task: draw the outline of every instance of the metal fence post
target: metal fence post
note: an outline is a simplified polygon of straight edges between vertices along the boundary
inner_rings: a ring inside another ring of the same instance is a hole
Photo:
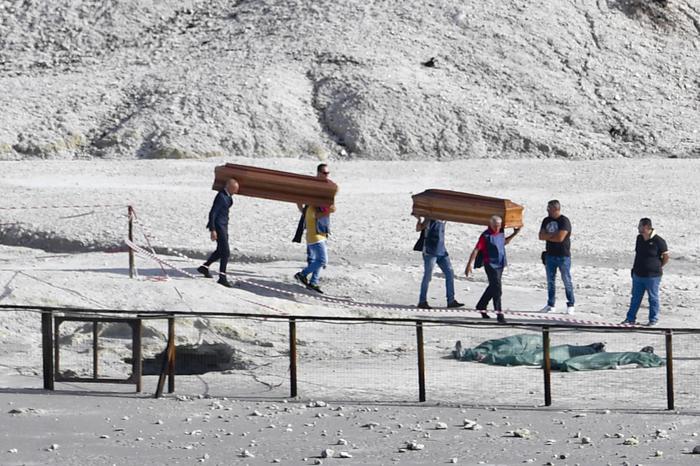
[[[128,207],[128,239],[133,243],[133,224],[134,210],[130,204]],[[134,278],[135,274],[135,270],[134,251],[130,246],[128,249],[129,263],[129,278]]]
[[[42,323],[42,345],[43,367],[43,385],[45,390],[54,390],[54,357],[53,353],[54,349],[53,334],[53,315],[52,311],[43,311],[41,315]]]
[[[672,341],[672,330],[667,330],[665,334],[666,358],[666,375],[667,397],[667,410],[673,410],[675,406],[674,393],[673,368]]]
[[[168,376],[169,388],[170,390],[170,377],[172,376],[173,390],[174,388],[174,369],[172,373],[170,373],[170,368],[174,365],[175,347],[174,321],[172,325],[173,327],[171,330],[171,320],[175,321],[173,316],[168,317],[168,339],[165,350],[163,352],[163,358],[160,372],[154,397],[159,399],[162,395],[164,388],[166,376]]]
[[[98,333],[99,329],[97,321],[94,321],[92,330],[93,334],[93,379],[98,379],[99,375],[98,374],[99,348],[98,345]]]
[[[543,362],[544,384],[544,398],[545,406],[551,406],[552,402],[551,397],[551,369],[550,346],[550,342],[549,327],[543,327],[542,331],[543,341]]]
[[[60,326],[62,322],[62,318],[53,318],[53,343],[54,347],[53,351],[54,355],[53,372],[52,377],[56,378],[57,374],[59,376],[61,375],[60,366]]]
[[[136,381],[136,392],[139,393],[142,391],[142,323],[141,319],[137,319],[134,326],[132,343],[133,347],[133,369]]]
[[[417,353],[418,361],[418,374],[419,396],[419,402],[426,402],[425,372],[424,340],[422,322],[416,322]]]
[[[289,353],[290,359],[290,397],[297,397],[297,348],[296,325],[295,319],[291,318],[289,320],[289,341],[290,349]]]
[[[167,352],[168,358],[168,393],[175,393],[175,366],[176,356],[175,333],[175,317],[168,317],[168,348]]]

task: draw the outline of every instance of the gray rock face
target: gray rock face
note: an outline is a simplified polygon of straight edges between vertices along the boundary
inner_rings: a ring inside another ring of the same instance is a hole
[[[250,0],[242,3],[217,0],[172,2],[132,1],[105,3],[59,0],[52,2],[7,2],[0,6],[0,108],[0,159],[100,157],[113,158],[189,158],[228,155],[263,157],[347,157],[381,159],[444,159],[490,157],[556,157],[571,158],[663,156],[699,157],[700,0],[602,0],[584,3],[567,0],[542,5],[484,0],[468,7],[458,0],[363,2]]]

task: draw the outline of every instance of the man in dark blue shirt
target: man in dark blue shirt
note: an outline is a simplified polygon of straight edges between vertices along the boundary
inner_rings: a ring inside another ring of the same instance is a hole
[[[635,324],[637,314],[645,292],[648,294],[649,306],[649,317],[648,326],[656,325],[659,317],[659,289],[664,266],[668,263],[669,257],[667,245],[664,239],[657,235],[649,218],[642,218],[639,223],[635,249],[636,253],[632,270],[632,295],[629,310],[623,324]]]
[[[228,230],[229,210],[233,203],[232,195],[238,193],[239,185],[235,179],[229,179],[224,188],[216,196],[209,214],[207,228],[210,232],[211,241],[217,241],[217,247],[204,264],[196,270],[208,278],[212,277],[209,271],[209,266],[215,261],[219,260],[219,276],[218,283],[231,289],[234,285],[227,279],[226,272],[227,265],[230,255],[230,250],[228,240]]]
[[[546,242],[545,262],[548,294],[547,304],[542,308],[541,312],[556,312],[555,304],[556,296],[555,282],[557,270],[559,270],[564,285],[566,298],[566,314],[574,314],[575,304],[574,289],[571,276],[571,249],[570,238],[572,230],[571,222],[566,216],[561,214],[561,203],[557,200],[550,200],[547,205],[548,216],[543,219],[539,234],[539,239]]]
[[[455,299],[454,284],[454,274],[448,254],[445,247],[445,221],[435,220],[428,218],[422,220],[418,218],[416,226],[416,231],[421,231],[423,240],[422,251],[424,263],[424,273],[421,285],[418,307],[424,309],[429,309],[431,308],[427,301],[427,295],[429,284],[431,280],[434,266],[437,264],[443,272],[445,276],[446,286],[447,307],[452,308],[462,307],[464,305]]]

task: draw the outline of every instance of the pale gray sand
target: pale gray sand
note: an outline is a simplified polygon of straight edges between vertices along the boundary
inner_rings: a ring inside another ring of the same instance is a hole
[[[208,454],[206,461],[215,464],[268,462],[277,457],[291,464],[318,455],[335,440],[336,431],[342,428],[355,464],[421,463],[459,458],[459,463],[515,464],[533,458],[536,464],[634,464],[661,461],[650,457],[659,449],[672,465],[695,460],[682,451],[695,445],[696,417],[665,413],[664,368],[553,375],[554,409],[530,409],[542,404],[542,371],[530,368],[498,368],[446,359],[457,338],[469,347],[487,339],[513,333],[510,329],[426,328],[428,400],[502,407],[497,411],[378,404],[378,413],[360,411],[376,405],[352,405],[352,401],[413,402],[417,397],[414,329],[410,327],[346,326],[300,323],[300,395],[306,399],[342,400],[349,413],[344,419],[327,409],[328,418],[314,418],[316,412],[281,403],[287,394],[287,323],[186,320],[177,325],[183,342],[229,342],[252,364],[247,370],[178,379],[178,395],[210,394],[239,401],[219,401],[240,424],[225,423],[213,410],[209,440],[194,439],[185,417],[200,419],[216,400],[178,402],[171,397],[159,402],[136,396],[48,395],[23,389],[40,387],[38,315],[15,313],[2,316],[2,401],[8,420],[3,431],[3,463],[131,464],[152,453],[154,463],[194,462]],[[673,259],[663,280],[662,323],[671,326],[698,326],[692,306],[698,297],[696,219],[678,213],[695,211],[696,162],[673,160],[562,163],[527,160],[436,164],[357,162],[331,164],[334,177],[341,185],[331,245],[331,261],[322,282],[329,293],[374,303],[415,304],[422,269],[411,247],[416,237],[410,215],[410,193],[434,186],[507,197],[526,206],[526,228],[509,249],[512,264],[506,276],[505,307],[535,312],[543,304],[545,291],[536,232],[547,199],[559,196],[574,225],[573,247],[578,319],[619,322],[628,304],[629,274],[636,221],[650,215],[669,244]],[[136,260],[142,280],[128,280],[126,253],[71,253],[3,246],[0,250],[1,302],[141,309],[272,312],[353,315],[403,315],[397,312],[330,306],[246,287],[229,291],[203,279],[194,280],[173,273],[170,281],[154,281],[161,268],[145,258]],[[152,228],[160,243],[202,258],[211,248],[202,224],[214,192],[208,189],[214,164],[192,161],[159,163],[7,163],[0,187],[4,206],[41,206],[47,204],[134,204],[141,220]],[[304,260],[303,248],[288,243],[298,215],[292,205],[240,198],[233,210],[234,276],[288,290],[298,289],[290,277]],[[124,210],[81,209],[3,212],[3,243],[21,242],[38,232],[42,246],[60,251],[91,244],[99,249],[120,243],[125,233]],[[676,404],[685,412],[696,410],[699,393],[695,390],[697,340],[690,336],[676,336]],[[553,334],[553,343],[606,341],[610,350],[635,350],[650,343],[663,356],[662,337],[589,334]],[[448,225],[448,248],[458,271],[479,232],[477,226]],[[105,340],[104,365],[107,370],[123,371],[124,340]],[[486,283],[478,272],[474,281],[457,280],[458,297],[473,306]],[[298,417],[244,420],[255,408],[263,414],[272,405],[292,407]],[[313,162],[272,160],[264,165],[296,171],[313,171]],[[66,349],[65,362],[84,370],[89,356]],[[134,430],[118,431],[124,414],[134,421],[139,412],[150,414]],[[583,418],[557,411],[565,408],[613,410],[612,414],[590,414]],[[442,305],[443,280],[437,275],[431,286],[431,302]],[[520,426],[536,433],[531,441],[502,435]],[[464,418],[477,419],[485,429],[475,432],[458,429]],[[425,450],[398,454],[398,449],[413,439],[425,445]],[[449,425],[447,431],[431,431],[428,421],[437,416]],[[145,339],[147,354],[162,350],[162,339]],[[7,414],[14,407],[46,410],[39,415]],[[431,434],[429,439],[407,427],[420,421]],[[639,435],[641,446],[620,446],[629,435]],[[171,256],[170,261],[191,271],[194,264]],[[656,429],[667,429],[671,439],[652,439]],[[372,430],[355,426],[372,422],[391,426]],[[72,420],[77,406],[86,406],[81,422]],[[579,449],[578,430],[593,441]],[[240,448],[247,448],[256,458],[236,458]],[[81,387],[115,393],[124,387]],[[243,396],[274,398],[259,405]],[[146,392],[153,393],[155,379],[146,377]],[[664,186],[650,199],[647,186]],[[174,424],[173,434],[154,434]],[[60,445],[56,453],[43,451],[53,443]],[[249,438],[257,440],[263,448],[251,447]],[[566,459],[553,459],[554,453],[571,455]],[[163,333],[163,323],[148,325]],[[503,411],[505,405],[518,405],[520,409]],[[621,431],[625,438],[604,438]],[[159,448],[139,448],[148,441]],[[181,447],[204,441],[189,451]],[[77,240],[66,248],[65,239]]]
[[[478,409],[463,407],[418,406],[414,404],[359,404],[330,402],[322,407],[307,407],[315,403],[287,403],[282,400],[174,399],[153,400],[118,394],[100,395],[62,393],[53,395],[25,390],[2,393],[2,424],[0,461],[6,465],[27,464],[95,465],[100,464],[269,464],[277,460],[282,464],[322,464],[316,461],[330,448],[332,458],[321,460],[323,464],[448,464],[456,458],[458,464],[554,464],[558,465],[695,464],[698,458],[686,452],[699,443],[700,423],[696,417],[666,413],[586,412],[551,409]],[[514,437],[512,431],[529,430],[529,438]],[[476,430],[464,429],[465,420],[478,422]],[[401,451],[412,441],[423,449]],[[352,458],[340,459],[340,453],[348,453]]]

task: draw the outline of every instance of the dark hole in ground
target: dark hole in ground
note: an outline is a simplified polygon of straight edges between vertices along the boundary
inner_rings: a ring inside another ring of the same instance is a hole
[[[224,343],[209,344],[205,343],[200,345],[176,345],[176,359],[175,372],[179,375],[196,375],[219,371],[247,369],[251,367],[251,363],[243,360],[236,352],[234,348]],[[143,359],[143,375],[158,375],[162,371],[165,350],[153,358]],[[125,362],[131,362],[125,358]]]

